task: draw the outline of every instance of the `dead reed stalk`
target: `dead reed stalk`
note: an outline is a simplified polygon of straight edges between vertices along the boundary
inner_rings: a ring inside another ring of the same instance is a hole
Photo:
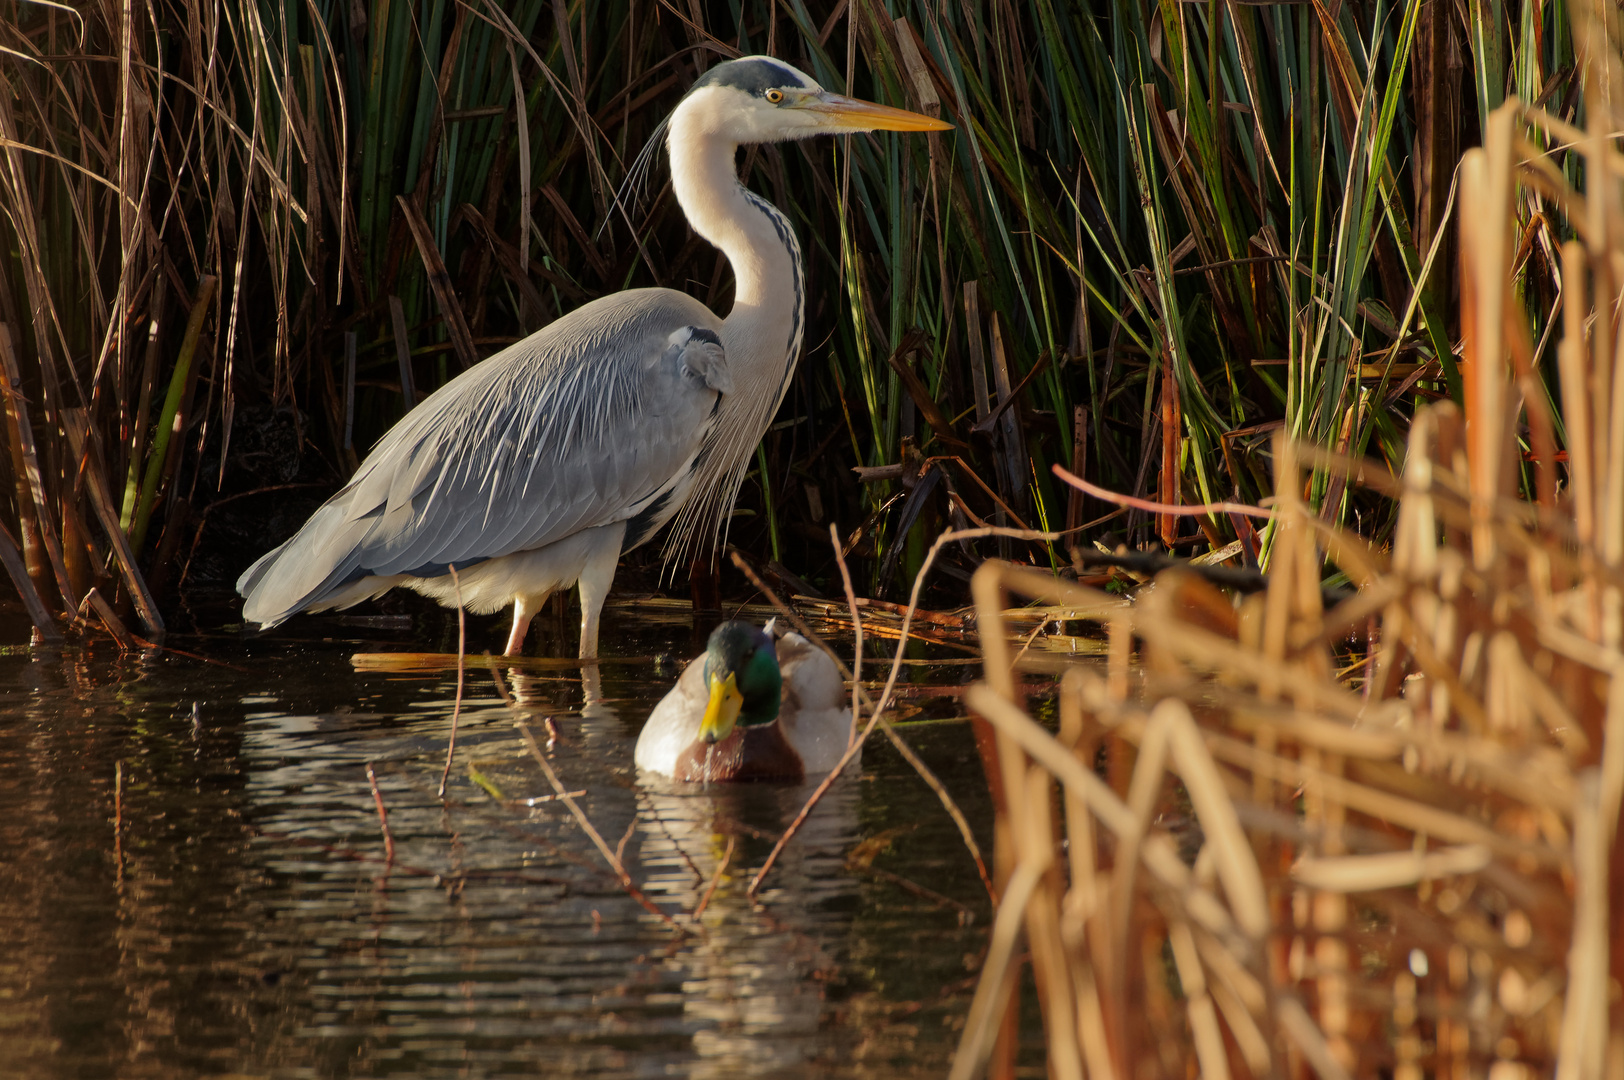
[[[1624,191],[1615,180],[1575,190],[1539,146],[1562,141],[1585,158],[1585,176],[1618,176],[1624,95],[1616,9],[1590,2],[1573,16],[1587,99],[1583,132],[1513,98],[1494,113],[1483,145],[1461,161],[1461,289],[1465,410],[1444,404],[1417,415],[1401,475],[1277,438],[1268,589],[1239,603],[1185,571],[1165,570],[1134,603],[1006,564],[985,564],[974,580],[987,671],[967,700],[995,733],[1000,905],[987,964],[959,1046],[954,1077],[1010,1072],[1008,1037],[1025,938],[1054,1076],[1529,1076],[1624,1076],[1624,946],[1613,891],[1624,876],[1617,834],[1624,773]],[[1034,722],[1016,693],[1007,595],[1095,613],[1111,638],[1108,663],[1071,669],[1061,678],[1059,735]],[[1578,239],[1561,247],[1560,425],[1513,282],[1517,212],[1525,199],[1562,214]],[[1393,494],[1399,515],[1390,551],[1326,525],[1304,496],[1307,463]],[[1328,558],[1360,591],[1327,611],[1320,579]],[[1369,655],[1342,676],[1338,645],[1369,625]]]

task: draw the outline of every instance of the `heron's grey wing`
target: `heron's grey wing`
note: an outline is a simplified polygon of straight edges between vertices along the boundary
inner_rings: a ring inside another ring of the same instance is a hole
[[[686,294],[653,289],[620,293],[585,306],[461,375],[422,403],[382,438],[348,485],[319,510],[292,540],[255,563],[238,581],[247,620],[272,625],[363,576],[442,575],[448,563],[461,566],[554,543],[578,531],[633,518],[679,483],[705,440],[720,395],[732,387],[713,314]]]

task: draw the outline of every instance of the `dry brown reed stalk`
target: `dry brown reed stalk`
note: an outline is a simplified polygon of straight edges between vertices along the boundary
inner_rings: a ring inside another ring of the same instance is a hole
[[[1167,570],[1130,606],[1094,589],[1005,564],[984,564],[973,581],[987,670],[966,700],[997,734],[989,776],[1000,818],[994,862],[1003,899],[952,1075],[1009,1074],[1022,941],[1029,952],[1053,1076],[1549,1076],[1624,1076],[1624,936],[1617,927],[1624,852],[1617,841],[1624,777],[1624,192],[1616,180],[1575,191],[1534,140],[1565,139],[1591,176],[1623,173],[1615,133],[1624,129],[1624,73],[1616,9],[1589,3],[1575,13],[1575,39],[1586,73],[1586,131],[1510,99],[1461,165],[1461,281],[1465,410],[1442,404],[1416,416],[1401,473],[1277,437],[1267,590],[1238,603],[1188,572]],[[1110,634],[1107,664],[1075,667],[1061,678],[1058,736],[1032,719],[1017,693],[1008,596],[1075,607]],[[1548,400],[1522,301],[1512,291],[1518,212],[1559,210],[1580,238],[1560,248],[1563,339],[1556,346],[1562,425]],[[1305,497],[1308,465],[1393,496],[1398,520],[1390,552],[1327,525]],[[1337,646],[1368,625],[1370,654],[1354,684],[1338,678]],[[1328,558],[1360,591],[1326,611],[1320,580]]]

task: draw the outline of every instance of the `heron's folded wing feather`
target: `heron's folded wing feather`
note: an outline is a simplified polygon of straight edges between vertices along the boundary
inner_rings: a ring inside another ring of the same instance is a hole
[[[693,314],[666,303],[633,310],[615,325],[556,344],[544,353],[510,359],[471,393],[452,403],[447,420],[431,431],[433,468],[417,469],[416,495],[430,491],[405,521],[383,520],[368,538],[363,566],[377,574],[407,573],[422,565],[490,558],[545,546],[579,531],[631,517],[632,507],[669,484],[697,448],[717,396],[705,384],[673,377],[665,361],[670,335],[690,325]]]
[[[636,289],[589,304],[458,377],[418,406],[380,440],[349,485],[321,508],[290,542],[244,574],[238,588],[249,598],[244,617],[277,622],[351,580],[475,562],[544,546],[586,529],[625,519],[671,484],[697,451],[717,404],[716,383],[726,379],[714,329],[720,320],[684,293]],[[707,380],[709,367],[722,373]]]

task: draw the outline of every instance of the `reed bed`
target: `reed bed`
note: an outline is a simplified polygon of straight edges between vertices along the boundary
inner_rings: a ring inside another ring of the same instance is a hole
[[[1416,414],[1400,471],[1277,433],[1267,589],[1238,602],[1189,570],[1164,570],[1136,601],[1006,564],[987,563],[974,580],[987,674],[966,699],[989,727],[988,773],[999,805],[994,871],[1001,897],[990,949],[952,1075],[1011,1075],[1023,950],[1042,1011],[1051,1077],[1391,1076],[1624,1076],[1624,937],[1617,922],[1624,853],[1617,840],[1624,773],[1624,338],[1618,315],[1624,272],[1624,195],[1616,178],[1624,85],[1617,9],[1587,2],[1571,9],[1585,90],[1583,127],[1568,127],[1543,109],[1508,97],[1460,166],[1460,273],[1464,409],[1446,401]],[[1058,726],[1039,724],[1015,691],[1016,660],[1004,614],[1012,596],[1067,607],[1106,632],[1108,658],[1074,665],[1059,681]],[[1529,208],[1563,221],[1576,237],[1559,250],[1561,419],[1545,397],[1526,296],[1513,288],[1528,246],[1517,222]],[[1377,547],[1327,519],[1311,474],[1391,499],[1396,522],[1390,547]],[[1321,601],[1326,559],[1359,589],[1329,609]],[[1569,183],[1576,156],[1590,185]]]
[[[419,398],[464,367],[593,296],[634,285],[672,284],[726,309],[731,285],[717,254],[691,237],[656,171],[648,192],[615,201],[630,160],[701,68],[738,53],[769,52],[798,64],[827,86],[945,116],[957,129],[939,138],[826,141],[743,154],[746,181],[788,210],[807,248],[813,334],[780,420],[763,442],[731,540],[838,594],[823,535],[839,521],[861,590],[879,597],[907,582],[942,526],[1056,531],[1092,522],[1104,542],[1220,548],[1250,534],[1227,516],[1116,514],[1053,479],[1054,463],[1105,486],[1169,503],[1257,498],[1266,490],[1268,433],[1280,426],[1322,448],[1400,460],[1415,406],[1465,392],[1454,360],[1452,166],[1509,89],[1569,122],[1579,104],[1567,5],[1311,4],[959,3],[942,0],[743,0],[731,5],[652,0],[220,5],[209,0],[81,6],[0,0],[0,314],[15,358],[0,479],[0,520],[20,550],[53,634],[93,586],[150,638],[161,629],[134,605],[141,579],[160,606],[183,584],[224,584],[255,552],[225,551],[209,579],[190,555],[292,528],[278,507],[340,484],[373,440]],[[1378,502],[1320,471],[1312,495],[1332,518],[1381,537],[1393,526]],[[1539,228],[1516,271],[1542,340],[1550,323],[1555,243]],[[1054,547],[1003,540],[971,542],[942,561],[965,578],[986,553],[1064,562]]]

